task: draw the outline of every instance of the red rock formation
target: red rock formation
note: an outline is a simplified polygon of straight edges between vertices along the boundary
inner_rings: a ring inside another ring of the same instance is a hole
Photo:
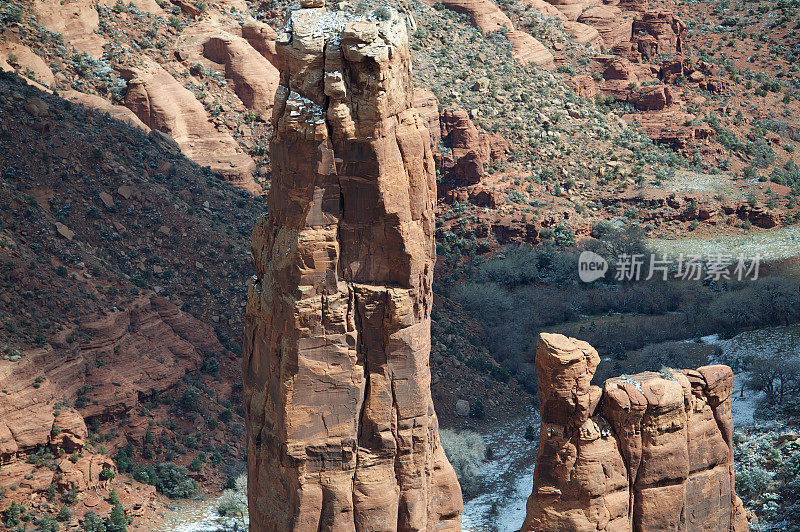
[[[530,6],[543,14],[556,19],[564,21],[567,20],[566,16],[555,6],[543,0],[523,0],[522,3]]]
[[[443,143],[451,149],[451,154],[441,158],[440,165],[447,185],[455,187],[474,185],[479,183],[484,173],[485,165],[493,159],[502,159],[509,148],[507,142],[500,136],[496,134],[489,134],[479,131],[470,119],[466,110],[460,109],[446,109],[440,116]]]
[[[241,26],[242,35],[250,44],[254,48],[275,66],[277,67],[277,55],[275,41],[277,38],[277,33],[267,24],[254,19],[250,19]]]
[[[636,109],[644,111],[655,110],[661,110],[671,105],[675,100],[675,96],[670,88],[665,85],[648,85],[631,90],[628,95],[627,99]]]
[[[73,331],[66,329],[46,347],[25,353],[19,361],[0,363],[0,438],[0,489],[18,485],[36,470],[36,465],[27,463],[25,458],[40,447],[48,446],[55,452],[62,449],[68,453],[83,451],[85,455],[74,463],[67,459],[58,461],[59,478],[48,468],[39,469],[34,483],[13,495],[22,502],[33,491],[45,490],[56,478],[64,489],[78,488],[82,490],[99,485],[102,467],[116,471],[113,461],[103,455],[94,455],[84,448],[87,431],[84,418],[114,419],[124,415],[140,404],[140,397],[149,397],[154,391],[163,392],[178,383],[188,370],[198,370],[205,354],[221,353],[222,349],[213,330],[162,298],[140,297],[131,302],[128,310],[111,312],[81,326],[81,335],[91,339],[86,343],[70,344],[67,339]],[[82,390],[90,390],[91,401],[81,408],[81,413],[57,405],[62,401],[74,402]]]
[[[633,22],[631,42],[635,44],[644,61],[650,61],[656,59],[658,55],[671,56],[682,54],[686,25],[671,12],[667,11],[647,12]]]
[[[433,145],[437,147],[442,138],[441,127],[439,113],[439,103],[434,93],[424,88],[414,87],[413,105],[423,119],[432,139]]]
[[[113,118],[127,123],[132,126],[137,127],[149,132],[150,128],[141,121],[131,110],[126,107],[112,104],[111,102],[99,96],[95,95],[87,94],[72,90],[60,93],[62,97],[68,100],[102,112],[107,113]]]
[[[566,21],[561,24],[564,31],[572,36],[574,40],[580,44],[587,44],[598,49],[603,42],[597,29],[589,25],[576,21]]]
[[[211,122],[203,106],[192,93],[158,64],[151,61],[143,66],[129,67],[119,66],[122,75],[129,80],[124,103],[150,128],[166,133],[174,139],[189,158],[203,166],[209,166],[215,173],[254,194],[262,192],[259,186],[253,179],[255,164],[249,155],[240,151],[236,142],[230,134],[217,130]]]
[[[58,0],[44,0],[40,2],[34,2],[30,4],[39,24],[51,31],[62,35],[66,43],[80,51],[87,53],[95,57],[102,57],[104,44],[108,41],[96,32],[99,27],[99,14],[92,0],[77,0],[73,2],[62,2]]]
[[[257,274],[249,290],[244,343],[244,396],[248,433],[250,529],[254,532],[300,530],[460,530],[462,494],[441,446],[430,391],[430,319],[432,291],[435,173],[430,136],[419,113],[411,107],[413,90],[406,27],[394,11],[387,20],[357,20],[320,8],[303,8],[290,12],[290,34],[279,37],[277,50],[282,79],[274,111],[271,151],[273,179],[268,201],[270,215],[259,222],[253,232],[252,249]]]
[[[602,3],[600,0],[548,0],[549,3],[553,5],[563,13],[568,20],[575,22],[584,11]]]
[[[626,15],[617,7],[609,5],[597,5],[582,12],[578,18],[577,21],[595,28],[598,32],[602,40],[602,44],[609,49],[621,42],[629,40],[631,36],[632,26],[632,17]]]
[[[7,58],[13,58],[12,70],[25,74],[24,78],[30,78],[32,73],[33,79],[39,83],[51,88],[54,86],[54,76],[50,68],[44,60],[32,50],[26,46],[20,43],[8,42],[0,42],[0,57]]]
[[[565,82],[577,95],[588,100],[594,101],[596,99],[598,92],[598,86],[593,77],[589,75],[578,75],[572,77]]]
[[[652,139],[657,142],[671,147],[676,150],[681,150],[687,147],[690,141],[694,139],[697,133],[693,125],[694,115],[673,109],[668,109],[660,113],[651,115],[643,114],[627,114],[622,117],[625,121],[631,123],[638,122],[643,131]]]
[[[225,77],[232,81],[235,92],[245,106],[266,119],[272,107],[276,90],[278,85],[279,75],[277,68],[243,38],[232,35],[225,32],[219,32],[211,37],[203,44],[203,52],[205,57],[223,65],[225,70]]]
[[[536,363],[540,394],[541,428],[533,491],[529,499],[523,531],[562,532],[581,530],[634,531],[670,530],[735,532],[748,530],[744,509],[734,490],[732,439],[733,427],[730,400],[733,374],[727,366],[706,366],[695,370],[651,372],[609,379],[601,389],[590,382],[601,359],[588,343],[556,334],[541,333],[537,348]]]

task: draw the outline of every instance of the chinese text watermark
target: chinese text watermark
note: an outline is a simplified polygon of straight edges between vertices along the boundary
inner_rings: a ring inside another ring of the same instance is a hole
[[[716,253],[708,255],[688,254],[680,254],[676,257],[653,254],[648,255],[644,254],[622,254],[616,257],[614,279],[618,281],[663,280],[710,280],[718,282],[729,280],[757,280],[762,256],[758,254],[751,256]],[[608,260],[591,251],[583,251],[578,259],[579,279],[588,283],[604,277],[609,268]]]

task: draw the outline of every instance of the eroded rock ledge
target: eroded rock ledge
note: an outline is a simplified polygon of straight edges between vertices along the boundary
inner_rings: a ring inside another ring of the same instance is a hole
[[[256,273],[249,291],[245,331],[244,394],[248,433],[250,530],[257,532],[271,530],[460,530],[462,502],[457,480],[439,442],[437,419],[431,399],[429,370],[431,290],[435,252],[433,243],[436,184],[431,138],[424,121],[411,105],[413,89],[405,21],[388,9],[358,19],[309,5],[291,12],[284,32],[277,40],[276,53],[281,76],[273,113],[274,132],[271,144],[272,184],[268,199],[269,215],[257,224],[251,241]]]
[[[664,370],[608,379],[602,388],[590,384],[600,360],[598,354],[588,343],[556,334],[541,333],[535,359],[539,381],[541,416],[541,427],[533,490],[528,502],[523,531],[701,531],[736,532],[749,530],[744,509],[735,493],[732,442],[733,425],[731,411],[732,371],[724,365],[703,366],[697,370]]]

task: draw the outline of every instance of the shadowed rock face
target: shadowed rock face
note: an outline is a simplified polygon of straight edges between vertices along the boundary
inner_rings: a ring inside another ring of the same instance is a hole
[[[539,382],[542,424],[533,491],[529,499],[523,531],[549,532],[588,531],[695,531],[736,532],[748,530],[744,509],[734,490],[734,470],[732,448],[733,427],[730,402],[733,374],[726,365],[707,366],[694,370],[651,372],[608,379],[602,388],[590,384],[600,359],[596,351],[587,343],[560,335],[542,333],[537,347],[536,365]]]
[[[395,12],[386,20],[356,20],[318,8],[301,8],[290,13],[289,32],[279,36],[276,51],[281,77],[273,112],[274,133],[271,145],[273,176],[268,200],[269,214],[253,229],[252,248],[256,271],[249,293],[245,329],[244,390],[248,435],[250,530],[460,530],[462,503],[460,489],[439,441],[437,420],[430,394],[430,317],[432,293],[435,173],[430,134],[418,112],[410,106],[413,92],[406,26]]]

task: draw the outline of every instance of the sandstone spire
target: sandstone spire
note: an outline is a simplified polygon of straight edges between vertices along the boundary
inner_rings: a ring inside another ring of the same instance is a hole
[[[435,172],[430,136],[417,111],[412,108],[412,79],[405,21],[386,7],[359,18],[310,5],[290,12],[284,34],[278,37],[277,52],[281,77],[273,111],[272,184],[268,199],[269,214],[253,230],[252,249],[257,273],[250,288],[246,319],[244,365],[244,391],[248,438],[250,531],[327,530],[460,530],[462,503],[460,489],[439,441],[437,420],[431,399],[429,359],[432,270],[435,262],[433,209],[436,196]]]
[[[743,507],[735,493],[732,445],[733,426],[730,402],[733,374],[726,365],[707,366],[694,370],[651,372],[608,379],[603,389],[590,383],[600,360],[597,352],[587,343],[560,335],[543,333],[540,337],[535,360],[539,381],[541,417],[540,439],[532,493],[529,499],[523,532],[626,531],[675,531],[738,532],[749,530]]]

